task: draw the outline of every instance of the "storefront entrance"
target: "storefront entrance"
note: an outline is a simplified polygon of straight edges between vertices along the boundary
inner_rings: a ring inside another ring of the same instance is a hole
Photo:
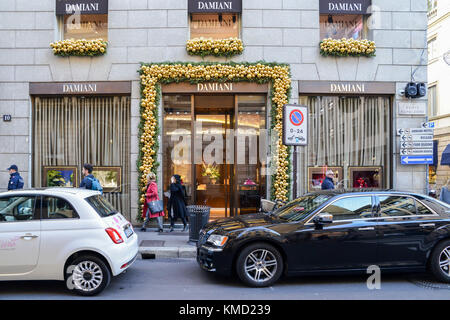
[[[261,199],[267,196],[265,169],[267,153],[261,152],[267,139],[266,128],[266,95],[242,95],[228,94],[226,95],[164,95],[163,170],[163,187],[165,191],[169,189],[170,177],[174,174],[180,175],[186,188],[188,204],[206,205],[211,207],[211,219],[231,216],[258,211]]]

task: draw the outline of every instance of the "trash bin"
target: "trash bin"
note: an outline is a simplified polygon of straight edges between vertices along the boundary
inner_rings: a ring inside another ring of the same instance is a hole
[[[199,234],[201,229],[208,223],[210,214],[210,207],[206,206],[196,205],[187,206],[187,210],[189,222],[189,242],[197,242],[199,239]]]

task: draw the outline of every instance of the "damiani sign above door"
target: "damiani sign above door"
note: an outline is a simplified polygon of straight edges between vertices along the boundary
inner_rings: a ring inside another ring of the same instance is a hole
[[[188,0],[188,12],[191,13],[222,13],[220,12],[227,13],[241,13],[242,9],[242,0],[218,0],[214,1],[202,0]]]
[[[360,15],[371,14],[368,11],[371,4],[372,0],[320,0],[320,14],[356,14]]]
[[[85,14],[108,14],[108,0],[56,0],[56,15],[67,15],[76,13]]]

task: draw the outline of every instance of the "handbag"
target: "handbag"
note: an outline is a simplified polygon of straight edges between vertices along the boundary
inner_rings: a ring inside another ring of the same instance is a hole
[[[158,213],[164,211],[164,207],[163,200],[156,200],[147,203],[149,209],[152,214]]]

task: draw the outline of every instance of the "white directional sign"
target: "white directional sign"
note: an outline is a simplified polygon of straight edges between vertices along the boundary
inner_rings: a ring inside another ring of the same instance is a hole
[[[407,149],[416,148],[420,149],[429,148],[433,148],[433,142],[413,142],[409,141],[411,142],[402,142],[400,143],[400,147],[403,149]]]
[[[424,135],[428,134],[433,135],[434,133],[434,129],[426,128],[401,128],[397,130],[397,134],[400,135]]]
[[[403,155],[433,155],[433,149],[402,149],[404,148],[400,149],[400,154]]]
[[[421,128],[401,128],[397,130],[397,134],[400,135],[400,148],[401,164],[406,165],[429,164],[433,164],[433,152],[434,126],[430,123],[423,123]]]
[[[283,144],[290,146],[302,146],[307,145],[308,141],[308,110],[306,106],[292,105],[284,105],[283,122]]]
[[[406,135],[401,135],[400,139],[401,139],[402,143],[404,141],[432,141],[434,137],[433,135],[429,135],[423,134],[422,135],[418,134],[408,134]]]

